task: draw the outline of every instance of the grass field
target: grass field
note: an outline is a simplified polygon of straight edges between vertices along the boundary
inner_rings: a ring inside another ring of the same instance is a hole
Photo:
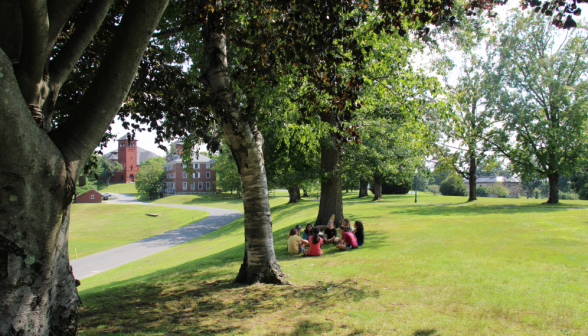
[[[98,184],[98,191],[101,193],[130,193],[134,194],[138,192],[135,187],[135,183],[111,183],[108,187],[104,184]]]
[[[116,334],[120,335],[217,334],[242,335],[586,335],[588,331],[588,222],[586,210],[569,208],[586,208],[586,201],[566,201],[560,206],[541,205],[542,200],[510,199],[482,199],[478,202],[467,203],[465,198],[423,195],[415,206],[414,195],[386,196],[383,201],[371,202],[347,194],[344,198],[344,212],[348,218],[363,220],[366,227],[366,244],[358,250],[339,252],[332,246],[325,247],[323,256],[311,258],[287,255],[286,250],[287,231],[295,225],[314,221],[319,202],[306,200],[294,205],[286,204],[287,198],[271,197],[276,252],[281,266],[294,286],[257,285],[245,286],[232,283],[243,257],[243,220],[239,220],[207,235],[163,252],[83,280],[79,288],[84,304],[81,314],[81,335]],[[164,199],[168,202],[238,206],[237,200],[177,196]]]
[[[187,225],[206,217],[209,214],[203,211],[141,205],[103,204],[72,204],[72,209],[69,233],[69,248],[70,259],[75,258],[75,252],[80,257],[126,244]],[[146,216],[147,213],[160,215],[155,217]]]

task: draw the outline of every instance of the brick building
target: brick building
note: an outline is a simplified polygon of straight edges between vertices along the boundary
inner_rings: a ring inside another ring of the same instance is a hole
[[[183,164],[180,157],[181,153],[181,143],[176,142],[174,144],[178,150],[179,155],[175,154],[167,158],[167,162],[163,167],[165,171],[166,178],[164,181],[164,188],[161,192],[162,196],[167,196],[185,194],[208,194],[217,192],[215,184],[216,178],[216,172],[213,168],[216,161],[204,155],[199,155],[199,157],[193,156],[192,161],[189,167]]]
[[[110,162],[119,162],[123,167],[123,171],[116,173],[110,181],[114,183],[127,183],[134,182],[136,175],[140,168],[141,163],[152,157],[158,157],[158,155],[154,153],[137,146],[137,140],[133,140],[129,141],[127,135],[125,135],[118,139],[118,149],[106,154],[106,156]]]
[[[476,178],[477,187],[491,187],[497,183],[501,183],[503,187],[507,188],[509,191],[509,197],[517,198],[521,193],[520,183],[520,179],[515,177],[495,176],[481,176]],[[469,193],[469,180],[464,178],[464,182]]]
[[[77,203],[101,203],[102,201],[102,194],[97,191],[93,189],[92,189],[87,192],[76,196],[75,201]]]

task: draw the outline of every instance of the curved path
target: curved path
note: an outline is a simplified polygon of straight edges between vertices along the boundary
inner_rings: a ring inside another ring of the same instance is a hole
[[[154,236],[135,242],[108,250],[89,255],[81,258],[70,260],[73,270],[75,279],[83,279],[91,276],[117,267],[178,245],[213,231],[225,225],[231,223],[244,215],[239,211],[223,209],[198,206],[158,204],[146,203],[140,202],[134,197],[129,194],[111,194],[117,198],[108,201],[109,204],[139,204],[155,206],[161,206],[195,210],[206,210],[209,214],[209,216],[197,222]]]

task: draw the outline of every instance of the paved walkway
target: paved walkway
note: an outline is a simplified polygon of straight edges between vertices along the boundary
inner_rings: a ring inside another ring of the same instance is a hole
[[[73,270],[75,279],[83,279],[91,276],[117,267],[178,245],[213,231],[240,218],[243,214],[239,211],[207,207],[184,205],[153,204],[140,202],[130,194],[111,194],[117,198],[106,201],[110,204],[139,204],[155,206],[161,206],[195,210],[205,210],[211,215],[199,221],[180,228],[125,245],[77,259],[70,260]]]

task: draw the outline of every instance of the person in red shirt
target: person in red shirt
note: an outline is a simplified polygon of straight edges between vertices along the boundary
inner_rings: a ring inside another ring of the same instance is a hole
[[[322,253],[321,247],[323,243],[323,239],[319,236],[320,231],[318,227],[314,227],[312,231],[312,235],[308,238],[309,244],[309,249],[306,253],[307,256],[320,256]]]
[[[336,247],[341,250],[345,250],[356,249],[358,246],[357,240],[355,236],[351,231],[350,233],[350,228],[345,226],[340,227],[341,234],[341,238],[340,242]]]

